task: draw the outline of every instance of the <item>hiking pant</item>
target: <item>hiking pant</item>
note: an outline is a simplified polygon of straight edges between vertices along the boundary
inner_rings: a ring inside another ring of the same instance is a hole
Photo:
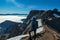
[[[34,32],[34,40],[36,40],[36,29],[32,32]],[[29,31],[29,39],[32,40],[31,33],[31,31]]]

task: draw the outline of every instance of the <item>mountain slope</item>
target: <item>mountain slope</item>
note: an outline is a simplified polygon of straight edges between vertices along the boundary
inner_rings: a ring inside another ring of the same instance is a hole
[[[3,22],[0,24],[1,29],[0,34],[10,33],[12,30],[10,29],[15,28],[15,26],[18,27],[18,24],[22,24],[20,23],[15,22],[7,20]]]

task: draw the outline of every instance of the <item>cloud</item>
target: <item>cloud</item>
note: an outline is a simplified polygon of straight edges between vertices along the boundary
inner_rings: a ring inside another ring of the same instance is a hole
[[[26,13],[29,13],[30,12],[30,10],[34,10],[34,9],[37,9],[39,7],[35,5],[27,5],[22,3],[18,3],[18,2],[16,2],[16,0],[6,0],[7,3],[11,3],[14,4],[16,7],[19,8],[19,10],[18,11],[17,12],[12,12],[12,11],[4,11],[4,12],[2,12],[2,13],[23,13],[24,14],[24,13],[26,14]],[[19,10],[20,10],[20,11]],[[22,10],[22,11],[21,11]],[[18,11],[19,11],[19,12]],[[0,12],[1,13],[1,12]]]
[[[15,0],[6,0],[6,2],[8,2],[9,4],[9,2],[13,3],[16,7],[23,8],[30,9],[34,9],[38,7],[34,5],[28,5],[28,6],[22,3],[15,2],[17,1]]]
[[[4,22],[4,21],[8,20],[16,22],[22,22],[21,19],[25,19],[27,17],[23,16],[0,16],[0,23]]]
[[[26,8],[31,9],[36,9],[38,7],[34,5],[30,5]]]
[[[5,1],[9,3],[10,2],[14,4],[16,6],[21,8],[25,6],[25,5],[20,3],[20,5],[17,1],[16,3],[16,0],[7,0]]]

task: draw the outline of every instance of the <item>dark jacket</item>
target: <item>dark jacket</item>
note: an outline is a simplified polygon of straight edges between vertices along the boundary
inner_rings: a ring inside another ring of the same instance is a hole
[[[30,31],[33,31],[37,29],[38,27],[38,21],[32,20],[31,27],[30,26]]]

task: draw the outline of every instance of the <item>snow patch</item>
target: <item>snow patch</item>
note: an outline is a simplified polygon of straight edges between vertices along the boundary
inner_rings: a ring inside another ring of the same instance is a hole
[[[6,40],[19,40],[24,37],[29,36],[29,34],[25,34],[27,35],[21,35],[8,39]],[[41,27],[37,29],[37,33],[40,33],[43,29],[43,27]]]

